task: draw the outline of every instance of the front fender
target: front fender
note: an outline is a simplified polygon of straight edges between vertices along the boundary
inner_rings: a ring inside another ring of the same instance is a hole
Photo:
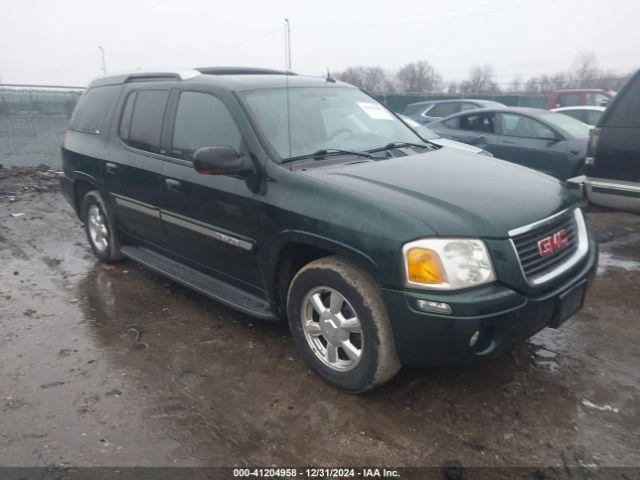
[[[279,252],[281,252],[283,247],[287,244],[293,242],[307,244],[321,249],[330,251],[335,254],[342,256],[358,265],[376,279],[379,271],[379,266],[370,256],[359,250],[349,245],[330,238],[313,233],[299,230],[285,230],[280,232],[279,239],[281,240]]]

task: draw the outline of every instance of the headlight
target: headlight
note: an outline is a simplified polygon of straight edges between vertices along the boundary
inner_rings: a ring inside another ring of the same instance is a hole
[[[406,279],[407,286],[417,288],[440,290],[454,290],[489,283],[495,280],[495,275],[487,249],[483,241],[476,239],[450,239],[434,238],[420,240],[408,243],[403,248]]]

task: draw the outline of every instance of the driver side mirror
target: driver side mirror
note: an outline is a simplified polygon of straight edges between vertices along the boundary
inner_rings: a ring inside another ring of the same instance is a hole
[[[248,157],[239,155],[234,149],[228,146],[216,146],[214,147],[203,147],[198,149],[194,154],[193,166],[197,173],[205,175],[225,175],[242,174],[251,170],[251,162]]]

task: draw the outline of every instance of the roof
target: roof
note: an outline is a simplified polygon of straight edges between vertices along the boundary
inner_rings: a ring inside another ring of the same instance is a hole
[[[272,69],[253,67],[200,67],[195,69],[196,70],[203,74],[220,75],[237,75],[260,74],[292,75],[296,75],[295,72]]]
[[[605,111],[607,107],[601,106],[591,105],[587,105],[585,106],[570,106],[562,107],[551,109],[551,111],[558,112],[560,112],[570,110],[590,110]]]
[[[551,93],[568,93],[589,92],[599,92],[612,93],[612,91],[610,90],[599,88],[570,88],[568,89],[556,89],[551,91]]]
[[[432,123],[439,123],[455,117],[462,116],[471,113],[481,113],[504,112],[509,113],[509,112],[522,114],[532,116],[548,113],[550,111],[541,108],[523,107],[496,106],[494,107],[484,107],[476,109],[470,109],[455,113],[446,117],[442,117]]]
[[[291,87],[308,86],[338,86],[355,88],[348,84],[333,80],[329,83],[326,78],[298,75],[292,72],[279,70],[250,67],[205,67],[197,69],[153,72],[135,72],[97,78],[91,82],[90,87],[114,85],[129,83],[167,81],[172,82],[204,83],[218,86],[236,91],[260,88],[271,88],[287,86]]]
[[[448,98],[450,99],[428,100],[411,103],[407,105],[407,107],[411,106],[426,105],[442,103],[463,101],[470,102],[487,103],[485,102],[494,103],[501,103],[495,100],[484,99],[464,98]]]

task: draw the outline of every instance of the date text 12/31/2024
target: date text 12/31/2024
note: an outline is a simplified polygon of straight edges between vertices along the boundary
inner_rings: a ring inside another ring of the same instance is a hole
[[[305,468],[301,469],[291,468],[237,468],[233,470],[233,476],[237,478],[293,478],[328,478],[332,479],[353,478],[400,478],[399,471],[393,469],[379,468]]]

